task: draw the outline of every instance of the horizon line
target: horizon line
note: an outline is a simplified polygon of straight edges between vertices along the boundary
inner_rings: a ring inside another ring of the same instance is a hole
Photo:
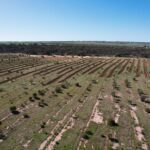
[[[20,42],[18,43],[23,42],[97,42],[106,43],[104,42],[109,43],[109,42],[112,43],[150,43],[150,41],[125,41],[111,40],[112,41],[108,40],[16,40],[12,41],[14,40],[2,41],[0,39],[0,43],[5,42],[13,42],[11,43],[16,42]]]

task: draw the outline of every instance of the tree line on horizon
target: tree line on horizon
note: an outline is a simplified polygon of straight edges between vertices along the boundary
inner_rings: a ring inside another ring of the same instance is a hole
[[[0,53],[21,53],[39,55],[70,55],[89,56],[110,56],[129,57],[141,57],[150,58],[150,48],[149,48],[145,46],[141,47],[142,46],[129,46],[111,45],[106,45],[88,44],[75,44],[69,43],[71,44],[61,43],[54,44],[40,43],[31,43],[27,44],[23,43],[8,43],[10,44],[1,43],[0,46]]]

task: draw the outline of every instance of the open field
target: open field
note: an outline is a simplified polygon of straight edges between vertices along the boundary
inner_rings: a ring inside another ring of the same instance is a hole
[[[89,150],[107,150],[111,149],[116,150],[150,150],[150,59],[145,58],[119,57],[101,57],[53,56],[39,56],[19,54],[4,54],[0,56],[0,150],[37,150],[50,150],[54,149],[59,150],[80,150],[84,149]]]

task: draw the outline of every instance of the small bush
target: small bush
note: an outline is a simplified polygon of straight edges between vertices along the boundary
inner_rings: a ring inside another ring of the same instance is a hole
[[[78,102],[83,103],[83,100],[82,99],[78,99]]]
[[[91,135],[93,135],[93,132],[91,131],[86,131],[86,134]]]
[[[148,113],[150,113],[150,108],[147,108],[144,110]]]
[[[29,118],[31,117],[27,114],[22,115],[25,117],[23,118]]]
[[[114,89],[118,90],[119,91],[120,91],[120,87],[116,81],[117,80],[114,80],[113,85]]]
[[[67,91],[67,95],[70,97],[73,97],[73,95],[68,92]]]
[[[92,80],[92,83],[97,84],[98,84],[98,80]]]
[[[68,82],[65,83],[60,86],[65,89],[68,89],[70,85]]]
[[[18,115],[20,113],[17,109],[16,106],[11,106],[10,109],[11,113],[15,115]]]
[[[4,131],[0,131],[0,138],[1,140],[5,140],[7,137],[7,135],[2,132]]]
[[[84,136],[83,134],[83,138],[87,140],[91,139],[90,138],[86,133]]]
[[[47,123],[43,122],[42,121],[41,128],[45,128],[46,124]]]
[[[125,81],[125,83],[127,88],[132,88],[131,83],[127,78]]]
[[[33,93],[33,95],[34,99],[39,100],[40,100],[40,97],[38,97],[37,93]]]
[[[56,142],[56,145],[59,145],[59,142]]]
[[[118,122],[117,124],[113,119],[109,121],[109,125],[113,127],[118,126]]]
[[[21,107],[24,108],[25,108],[25,104],[21,104]]]
[[[111,91],[113,92],[111,93],[114,98],[115,96],[115,91]]]
[[[56,93],[62,93],[63,92],[61,87],[56,87],[56,90],[55,88]]]
[[[86,131],[84,135],[83,136],[84,139],[88,140],[93,136],[93,132],[91,131]]]
[[[76,83],[77,88],[78,87],[83,87],[78,83]]]
[[[115,143],[119,143],[119,140],[115,138],[111,137],[109,137],[110,140]]]
[[[35,100],[31,97],[29,97],[29,101],[34,102]]]
[[[41,102],[39,102],[38,105],[40,107],[44,107],[45,105]]]
[[[42,101],[40,101],[38,105],[40,106],[38,107],[44,107],[49,105],[45,102],[44,101],[43,99]]]
[[[142,89],[138,89],[138,93],[141,95],[144,94],[143,90]]]
[[[37,97],[37,93],[33,93],[33,97]]]
[[[38,91],[39,95],[44,96],[46,92],[45,90],[40,90]]]

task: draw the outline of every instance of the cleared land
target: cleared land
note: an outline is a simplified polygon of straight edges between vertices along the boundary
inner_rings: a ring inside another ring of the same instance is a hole
[[[0,149],[8,150],[13,149],[18,150],[27,149],[32,150],[36,149],[43,150],[45,149],[50,150],[54,149],[59,150],[78,150],[82,149],[91,150],[101,150],[114,149],[135,150],[137,149],[150,150],[150,64],[150,59],[143,58],[105,57],[96,57],[46,56],[32,56],[20,54],[16,55],[10,54],[4,54],[0,56]]]

